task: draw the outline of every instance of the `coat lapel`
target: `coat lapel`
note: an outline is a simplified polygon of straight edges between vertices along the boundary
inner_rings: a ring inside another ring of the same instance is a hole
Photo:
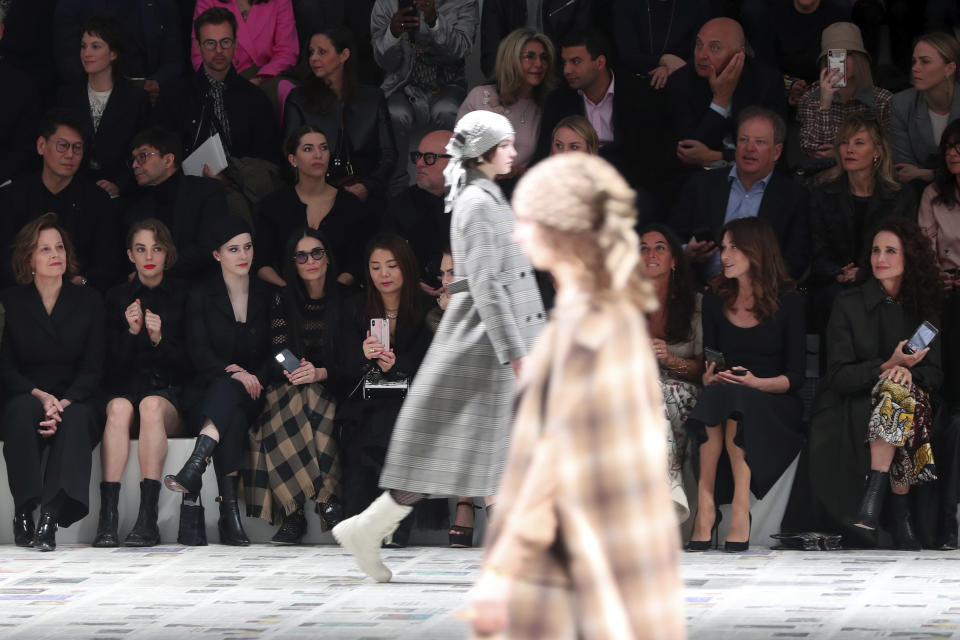
[[[30,284],[25,289],[26,296],[25,307],[34,318],[39,327],[50,334],[51,338],[59,341],[59,337],[53,319],[53,314],[47,314],[40,295],[34,285]],[[69,300],[65,300],[67,288],[65,284],[54,308],[54,313],[56,313],[69,304]]]

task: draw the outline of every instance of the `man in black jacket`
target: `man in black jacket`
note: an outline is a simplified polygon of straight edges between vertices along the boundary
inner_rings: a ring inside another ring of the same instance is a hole
[[[124,215],[124,232],[136,222],[148,218],[159,219],[170,229],[178,255],[178,260],[171,270],[171,275],[193,279],[202,275],[216,264],[209,249],[211,244],[210,236],[219,220],[227,215],[227,204],[224,187],[217,181],[207,178],[183,175],[180,169],[182,146],[175,133],[160,128],[151,128],[140,133],[131,141],[133,173],[139,188]]]
[[[746,56],[743,30],[737,21],[727,18],[716,18],[705,23],[698,33],[695,45],[693,63],[682,67],[669,77],[667,89],[675,133],[679,137],[676,153],[681,162],[694,167],[708,167],[722,160],[731,161],[734,156],[734,142],[735,124],[741,111],[751,105],[770,109],[784,117],[786,108],[783,82],[778,71]]]
[[[787,175],[774,171],[781,153],[787,128],[779,115],[769,110],[752,107],[743,111],[738,129],[735,163],[731,169],[719,169],[694,173],[684,187],[669,222],[682,240],[688,240],[685,250],[689,258],[698,268],[700,277],[706,281],[720,271],[719,253],[720,231],[724,224],[734,219],[754,216],[766,219],[772,226],[790,275],[797,280],[806,272],[810,262],[810,246],[808,210],[809,196],[806,190]]]

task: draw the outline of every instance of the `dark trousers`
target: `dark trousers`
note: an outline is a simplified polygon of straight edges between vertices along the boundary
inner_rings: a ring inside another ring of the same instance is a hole
[[[205,418],[209,418],[219,432],[219,443],[214,451],[213,459],[217,476],[221,477],[240,470],[243,465],[243,449],[247,440],[247,432],[261,409],[263,396],[255,401],[248,395],[241,383],[229,377],[224,377],[213,382],[207,389],[200,407],[200,415],[198,420],[201,424]]]
[[[98,422],[95,411],[85,403],[72,403],[64,411],[56,433],[48,438],[38,435],[38,423],[44,419],[43,407],[39,400],[28,394],[20,394],[7,401],[0,418],[4,437],[3,455],[6,463],[10,490],[17,510],[50,503],[57,497],[63,496],[58,525],[65,527],[87,515],[89,508],[89,490],[91,467],[91,452],[98,439]],[[50,449],[46,467],[40,466],[44,448]]]

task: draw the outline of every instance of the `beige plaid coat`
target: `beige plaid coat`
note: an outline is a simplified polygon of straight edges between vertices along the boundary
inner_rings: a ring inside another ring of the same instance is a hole
[[[513,439],[490,536],[485,567],[521,581],[511,594],[509,638],[651,639],[684,638],[678,530],[668,482],[662,399],[644,316],[636,306],[624,300],[593,298],[557,307],[523,374]]]

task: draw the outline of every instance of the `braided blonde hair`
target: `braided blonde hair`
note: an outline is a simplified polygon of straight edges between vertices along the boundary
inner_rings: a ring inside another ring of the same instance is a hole
[[[636,221],[636,195],[616,169],[602,158],[581,153],[569,153],[551,157],[539,163],[524,175],[514,193],[513,204],[518,216],[535,222],[554,251],[568,259],[579,261],[583,267],[581,285],[598,293],[609,292],[626,294],[645,312],[653,311],[657,305],[652,286],[643,276],[639,267],[639,240],[634,228]]]

